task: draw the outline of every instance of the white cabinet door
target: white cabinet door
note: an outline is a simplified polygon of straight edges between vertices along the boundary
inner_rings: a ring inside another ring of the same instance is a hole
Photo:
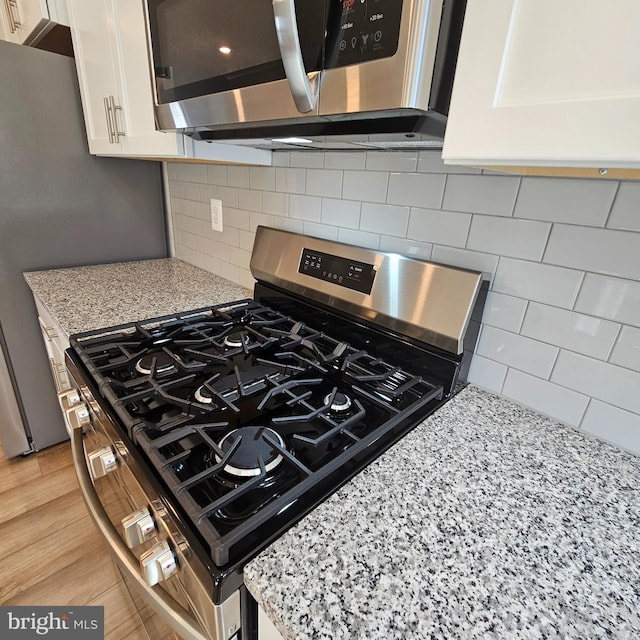
[[[636,0],[617,0],[610,2],[574,0],[484,0],[468,2],[443,152],[445,162],[468,164],[595,167],[640,167],[640,2]]]
[[[116,130],[126,132],[123,110],[116,108],[122,106],[116,75],[116,59],[113,49],[111,34],[115,30],[113,10],[111,0],[68,0],[69,17],[88,141],[90,153],[100,155],[117,155],[123,153],[122,136],[115,135]]]

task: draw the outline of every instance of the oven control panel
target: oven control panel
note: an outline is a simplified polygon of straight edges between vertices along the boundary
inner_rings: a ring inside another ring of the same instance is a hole
[[[370,294],[372,289],[376,273],[376,265],[369,264],[304,248],[301,257],[298,272],[325,281],[366,294]]]

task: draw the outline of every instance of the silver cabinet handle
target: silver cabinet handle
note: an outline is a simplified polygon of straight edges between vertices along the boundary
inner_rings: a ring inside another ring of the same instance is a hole
[[[11,10],[12,18],[14,24],[16,28],[22,26],[22,23],[19,17],[15,17],[17,16],[13,12],[13,8],[15,8],[18,16],[19,16],[19,6],[17,0],[9,0],[9,5]]]
[[[84,458],[82,436],[82,427],[74,425],[71,441],[72,457],[80,488],[89,513],[99,532],[107,543],[115,559],[125,574],[135,585],[137,590],[145,594],[145,600],[173,629],[182,638],[186,640],[206,640],[197,623],[191,614],[186,611],[160,587],[149,587],[140,574],[138,562],[134,560],[130,551],[111,522],[100,502],[96,493]]]
[[[113,124],[113,131],[115,142],[118,143],[121,136],[123,137],[127,134],[118,128],[118,119],[116,113],[118,111],[122,112],[123,110],[122,106],[116,104],[113,96],[109,96],[109,101],[111,109]]]
[[[105,110],[105,114],[107,125],[109,141],[111,143],[115,143],[114,135],[114,131],[112,123],[112,116],[111,107],[108,98],[104,96],[103,101]]]
[[[5,0],[5,5],[8,18],[9,22],[9,27],[12,34],[15,32],[20,24],[19,20],[17,21],[13,12],[12,6],[15,6],[15,0]]]
[[[318,73],[313,74],[311,78],[306,73],[299,40],[294,0],[272,0],[276,31],[281,55],[287,79],[294,101],[299,112],[304,113],[311,111],[316,107],[318,93],[319,77]]]

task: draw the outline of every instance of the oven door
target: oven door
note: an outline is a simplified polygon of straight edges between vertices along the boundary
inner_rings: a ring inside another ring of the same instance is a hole
[[[317,114],[318,83],[324,55],[324,44],[328,7],[323,0],[243,0],[237,3],[226,0],[147,0],[148,24],[155,78],[158,122],[161,129],[177,129],[294,118],[303,114],[311,116]]]
[[[80,488],[90,515],[117,565],[150,637],[160,640],[231,640],[236,638],[240,628],[240,593],[235,593],[221,605],[214,605],[208,596],[206,578],[160,497],[144,479],[140,470],[104,414],[87,389],[83,388],[59,395],[70,435],[74,465]]]

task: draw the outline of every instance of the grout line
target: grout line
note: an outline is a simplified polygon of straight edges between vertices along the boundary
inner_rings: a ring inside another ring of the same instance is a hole
[[[588,400],[583,413],[578,423],[578,429],[582,429],[582,425],[586,416],[593,399],[591,396],[587,396]],[[587,394],[582,394],[585,395]]]
[[[621,185],[621,181],[618,181],[616,189],[605,220],[603,228],[610,228],[606,225],[608,225],[612,212],[620,190]]]
[[[438,208],[442,211],[443,209],[444,199],[447,187],[449,175],[447,172],[445,175],[445,177],[440,200],[440,204]]]
[[[510,217],[514,218],[518,200],[519,197],[522,184],[522,178],[520,175],[519,179],[518,186],[516,190],[516,194]]]
[[[540,258],[537,262],[541,264],[550,264],[545,262],[544,261],[545,255],[547,251],[549,244],[551,236],[553,232],[555,226],[555,222],[551,222],[550,225],[549,231],[546,239],[544,248],[542,254]]]
[[[587,273],[586,271],[582,271],[582,276],[574,298],[571,304],[570,309],[574,311],[581,292],[584,286],[585,281]]]

